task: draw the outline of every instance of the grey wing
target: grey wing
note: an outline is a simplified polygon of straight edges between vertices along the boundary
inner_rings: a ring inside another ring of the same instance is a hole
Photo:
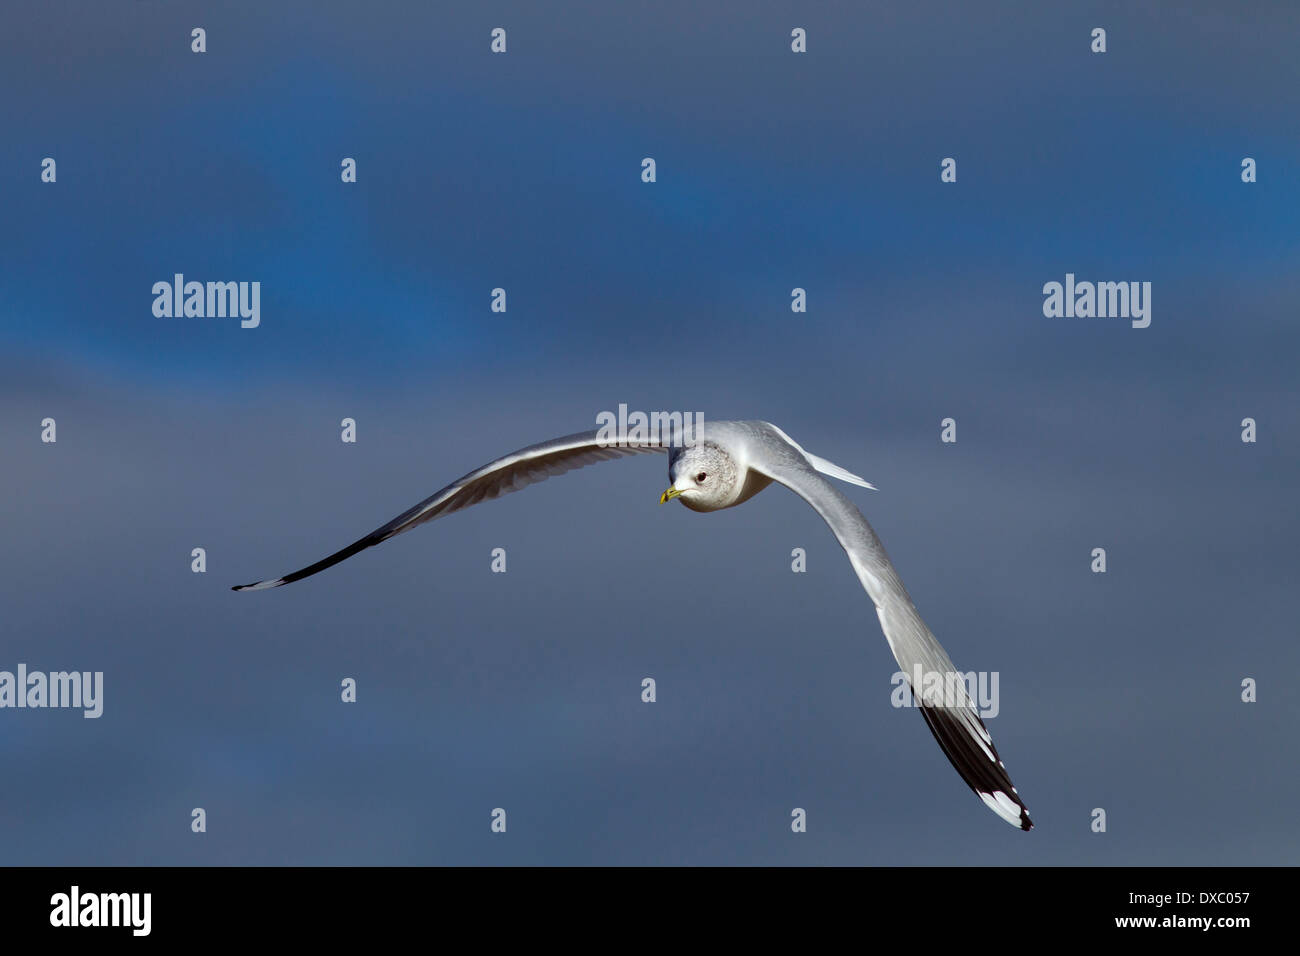
[[[279,578],[233,587],[236,591],[268,589],[297,581],[322,571],[362,551],[423,523],[471,506],[518,490],[551,477],[597,462],[635,454],[667,451],[668,445],[650,442],[610,444],[600,440],[595,430],[539,443],[509,454],[475,470],[437,492],[345,548],[311,565]]]
[[[750,465],[803,497],[822,516],[841,544],[863,586],[874,603],[886,640],[908,681],[929,728],[957,771],[988,807],[1007,822],[1024,830],[1032,829],[1031,820],[986,729],[944,649],[926,626],[874,531],[855,504],[802,460],[779,452],[774,462]],[[936,675],[942,679],[941,688],[956,690],[946,698],[926,695],[913,683],[917,667],[923,675]]]

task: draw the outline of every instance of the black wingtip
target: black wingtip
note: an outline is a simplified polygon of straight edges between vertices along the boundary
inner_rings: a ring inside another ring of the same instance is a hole
[[[1027,808],[1017,792],[978,714],[969,708],[949,708],[922,703],[920,709],[929,729],[954,768],[984,803],[1006,823],[1026,832],[1034,825],[1028,815]]]

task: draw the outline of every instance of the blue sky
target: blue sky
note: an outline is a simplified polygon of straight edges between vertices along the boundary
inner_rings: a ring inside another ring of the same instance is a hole
[[[1300,70],[1292,51],[1298,14],[1281,3],[1234,10],[1082,3],[1066,14],[1018,4],[867,11],[852,3],[367,5],[142,3],[30,5],[4,12],[0,60],[0,431],[8,507],[0,513],[0,668],[104,670],[105,715],[0,710],[0,860],[10,863],[1284,864],[1297,860],[1294,668],[1295,519]],[[779,487],[718,515],[658,506],[665,464],[641,457],[576,472],[418,530],[310,580],[269,593],[232,594],[229,585],[295,569],[344,545],[471,468],[522,445],[587,427],[617,404],[774,421],[808,449],[869,478],[881,491],[849,491],[879,532],[921,612],[961,669],[1000,672],[1001,713],[989,726],[1038,827],[1016,834],[972,797],[914,714],[888,706],[893,664],[873,610],[832,536],[806,505]],[[1153,282],[1153,324],[1043,318],[1041,286],[1065,276]],[[179,271],[194,279],[261,281],[262,323],[153,317],[151,286]],[[789,53],[791,27],[808,29],[809,53]],[[358,703],[338,702],[341,677],[358,679]],[[494,26],[508,29],[508,54],[487,52]],[[1108,53],[1089,53],[1091,27],[1108,29]],[[508,574],[488,573],[493,547],[508,549]],[[1242,677],[1259,680],[1259,703],[1239,702]],[[341,157],[358,159],[358,183],[339,182]],[[190,53],[189,29],[207,28],[208,53]],[[358,444],[338,441],[343,416],[358,420]],[[958,182],[938,182],[942,157],[958,159]],[[807,834],[788,831],[794,806],[809,810]],[[489,833],[488,813],[508,810],[508,834]],[[657,678],[659,701],[640,703],[641,677]],[[789,311],[792,287],[808,289],[808,313]],[[958,443],[939,443],[942,418],[958,420]],[[791,548],[808,550],[808,573],[790,573]],[[194,546],[207,548],[208,573],[189,573]],[[1093,807],[1108,810],[1107,834],[1088,831]],[[58,183],[39,182],[43,157],[58,160]],[[189,832],[194,806],[208,810],[208,833]],[[58,443],[38,441],[44,417],[58,420]],[[1259,182],[1240,182],[1243,156],[1257,159]],[[1260,423],[1257,444],[1238,439],[1245,416]],[[658,182],[640,182],[642,157],[656,157]],[[1097,546],[1109,552],[1105,576],[1087,569]],[[488,310],[496,286],[507,288],[508,312]]]

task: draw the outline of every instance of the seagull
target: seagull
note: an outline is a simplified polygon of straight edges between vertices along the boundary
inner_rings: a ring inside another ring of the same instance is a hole
[[[922,619],[871,525],[850,499],[822,475],[873,490],[873,485],[844,469],[806,451],[778,427],[763,421],[704,422],[694,433],[647,436],[642,428],[613,437],[605,430],[583,432],[525,447],[472,471],[345,548],[313,564],[282,577],[234,587],[236,591],[267,590],[304,579],[421,524],[595,462],[637,454],[667,452],[671,485],[660,495],[661,504],[675,499],[694,512],[712,512],[740,505],[776,481],[807,501],[829,526],[874,605],[881,628],[933,736],[958,773],[987,806],[1007,823],[1026,831],[1034,826],[974,705],[950,659]],[[946,677],[947,692],[941,695],[915,684],[919,675]]]

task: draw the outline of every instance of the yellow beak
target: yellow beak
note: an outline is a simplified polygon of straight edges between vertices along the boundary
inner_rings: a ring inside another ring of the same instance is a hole
[[[680,496],[683,493],[675,487],[670,487],[661,495],[660,504],[663,504],[676,497]]]

